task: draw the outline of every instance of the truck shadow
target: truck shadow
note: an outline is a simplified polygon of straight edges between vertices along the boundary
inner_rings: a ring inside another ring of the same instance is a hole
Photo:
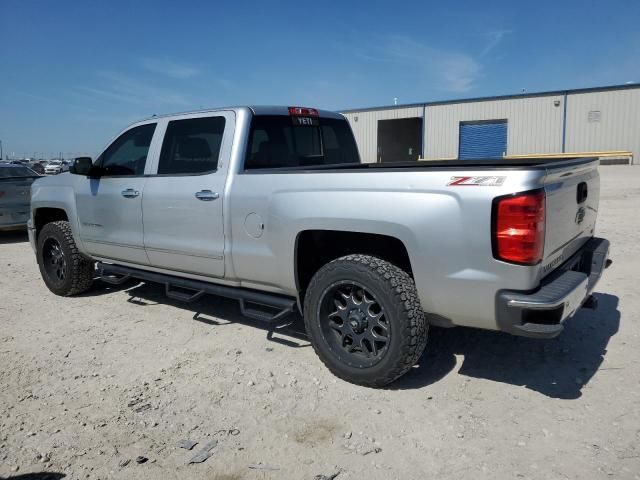
[[[268,323],[250,319],[242,315],[237,301],[211,295],[206,295],[201,299],[191,303],[185,303],[165,297],[163,287],[159,285],[142,283],[134,284],[128,283],[128,302],[139,306],[170,305],[176,308],[193,312],[192,319],[211,326],[220,327],[237,323],[249,325],[267,331],[267,340],[277,343],[296,348],[306,347],[310,346],[305,332],[303,319],[299,314],[295,313],[288,316],[275,326]],[[101,290],[108,290],[113,291],[113,287],[100,282],[100,286],[93,288],[89,295],[96,295]],[[126,284],[119,288],[126,289]]]
[[[17,230],[5,230],[7,231],[0,230],[0,244],[8,244],[28,242],[28,235],[26,229],[19,229]]]
[[[456,354],[464,357],[457,374],[525,387],[549,397],[563,399],[575,399],[581,396],[581,391],[599,369],[607,352],[607,346],[610,338],[617,333],[620,321],[619,300],[617,296],[606,294],[595,294],[599,303],[597,311],[582,309],[566,323],[564,332],[554,339],[544,340],[516,337],[501,333],[460,327],[450,329],[432,328],[426,351],[414,369],[390,387],[396,389],[412,389],[425,387],[438,381],[456,368]]]
[[[457,374],[525,387],[552,398],[575,399],[581,397],[581,391],[599,369],[606,355],[609,339],[618,332],[620,320],[617,295],[595,294],[599,303],[598,310],[581,310],[567,322],[563,333],[554,339],[544,340],[517,337],[497,332],[461,327],[448,329],[431,327],[426,352],[410,372],[389,386],[390,389],[420,389],[437,382],[454,371],[457,364],[456,356],[463,356],[462,363]],[[283,328],[275,328],[270,324],[245,318],[240,312],[238,302],[224,298],[208,295],[193,303],[185,303],[167,298],[161,285],[130,282],[115,287],[98,281],[86,296],[102,295],[121,290],[129,294],[128,303],[151,309],[154,305],[168,305],[193,313],[193,320],[218,328],[239,323],[267,331],[267,340],[287,346],[297,348],[310,346],[304,327],[303,318],[298,314],[289,315]]]

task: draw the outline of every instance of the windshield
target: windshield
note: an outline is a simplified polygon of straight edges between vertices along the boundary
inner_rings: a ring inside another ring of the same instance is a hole
[[[4,167],[0,166],[0,178],[15,178],[34,177],[38,176],[34,171],[26,167],[19,166],[13,167]]]
[[[245,169],[273,168],[347,164],[359,164],[360,160],[356,144],[349,125],[346,120],[329,118],[268,115],[254,116],[252,122]]]

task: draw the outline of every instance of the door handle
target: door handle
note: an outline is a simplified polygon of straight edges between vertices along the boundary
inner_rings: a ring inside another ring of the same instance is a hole
[[[219,193],[215,192],[213,192],[210,190],[202,190],[200,191],[195,193],[195,197],[200,200],[203,201],[211,201],[215,200],[219,198]]]
[[[126,198],[134,198],[139,196],[140,194],[140,192],[131,188],[129,188],[124,190],[120,193]]]

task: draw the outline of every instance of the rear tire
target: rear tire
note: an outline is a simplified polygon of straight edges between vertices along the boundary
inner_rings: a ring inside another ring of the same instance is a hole
[[[404,374],[418,361],[426,345],[428,327],[424,312],[420,306],[414,281],[407,273],[389,262],[368,255],[350,255],[335,260],[322,267],[312,278],[305,297],[304,316],[306,329],[316,353],[331,372],[349,382],[370,387],[382,387],[392,382]]]
[[[56,295],[69,296],[81,293],[89,289],[92,285],[94,273],[94,262],[89,260],[79,252],[72,234],[71,227],[67,221],[57,221],[46,224],[38,234],[37,245],[37,259],[41,275],[48,289]]]

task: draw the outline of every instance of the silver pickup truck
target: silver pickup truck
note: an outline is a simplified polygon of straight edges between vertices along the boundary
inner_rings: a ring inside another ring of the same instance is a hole
[[[279,325],[289,313],[302,312],[308,336],[321,360],[340,378],[366,386],[384,386],[407,372],[424,351],[429,325],[475,327],[546,339],[560,334],[564,321],[582,307],[596,307],[592,291],[608,263],[609,241],[594,237],[599,197],[598,159],[495,161],[448,161],[372,164],[362,163],[348,122],[340,114],[303,107],[241,107],[155,117],[133,124],[115,138],[97,159],[77,158],[69,173],[37,180],[32,188],[29,234],[45,284],[55,295],[74,295],[89,289],[95,277],[116,284],[131,278],[163,284],[169,297],[190,302],[208,293],[238,299],[244,316]]]

